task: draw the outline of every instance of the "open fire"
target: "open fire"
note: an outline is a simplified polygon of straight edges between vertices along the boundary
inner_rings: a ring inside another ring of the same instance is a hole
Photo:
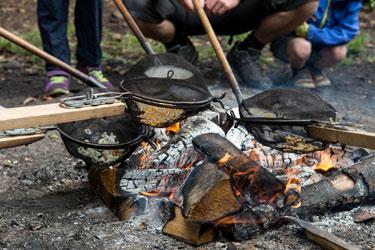
[[[362,188],[369,184],[365,182],[363,187],[353,184],[358,181],[344,171],[368,153],[361,149],[347,149],[331,146],[322,151],[305,154],[281,151],[262,145],[242,126],[234,125],[224,132],[223,128],[227,127],[227,122],[217,110],[203,112],[180,123],[172,125],[166,129],[156,129],[154,139],[144,143],[118,168],[116,180],[113,184],[117,191],[111,193],[118,201],[119,197],[125,201],[114,206],[110,205],[122,219],[134,216],[141,221],[149,216],[154,215],[156,210],[158,214],[168,214],[157,219],[164,228],[164,233],[194,245],[198,245],[213,240],[217,235],[238,240],[246,239],[256,232],[276,223],[285,215],[306,215],[309,211],[318,212],[322,204],[332,207],[369,198],[373,193],[368,189],[364,194]],[[337,182],[348,181],[345,189],[328,190],[322,183],[329,182],[332,177],[333,188]],[[351,192],[356,188],[362,190],[360,195],[354,195],[346,200],[341,198],[347,196],[347,192]],[[317,192],[328,192],[329,196],[322,194],[321,199],[309,194],[313,188]],[[361,181],[366,182],[369,177],[364,177]],[[155,222],[155,217],[146,219]],[[144,205],[145,199],[147,204],[160,204],[158,205]],[[123,209],[119,214],[118,208]]]

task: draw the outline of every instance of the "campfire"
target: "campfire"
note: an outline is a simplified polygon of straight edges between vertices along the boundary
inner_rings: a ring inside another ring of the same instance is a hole
[[[323,150],[310,153],[285,152],[263,145],[243,126],[232,122],[220,108],[212,108],[164,129],[155,129],[154,137],[147,142],[142,143],[125,162],[104,170],[91,170],[90,180],[106,203],[120,219],[128,219],[157,228],[162,227],[165,234],[193,245],[200,245],[215,239],[245,240],[250,238],[254,233],[282,223],[290,216],[306,217],[341,206],[352,206],[374,197],[374,158],[365,150],[358,148],[327,146]],[[331,242],[335,242],[334,236],[330,237]]]

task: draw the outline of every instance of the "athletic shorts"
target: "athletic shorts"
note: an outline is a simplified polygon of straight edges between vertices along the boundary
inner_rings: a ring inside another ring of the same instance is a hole
[[[275,13],[285,11],[290,11],[307,3],[317,0],[243,0],[238,6],[222,15],[209,15],[209,18],[217,34],[222,35],[233,35],[243,33],[254,29],[259,26],[260,22],[266,17]],[[200,35],[205,33],[200,21],[196,13],[185,10],[180,4],[178,0],[122,0],[131,12],[133,16],[142,21],[152,23],[160,23],[165,20],[171,21],[176,27],[178,32],[182,35]]]

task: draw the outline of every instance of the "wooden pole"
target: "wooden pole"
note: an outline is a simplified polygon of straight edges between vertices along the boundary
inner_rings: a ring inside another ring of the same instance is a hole
[[[155,54],[155,53],[150,44],[147,40],[137,24],[124,4],[121,0],[114,0],[115,5],[116,5],[119,10],[130,28],[141,44],[143,48],[147,54]]]
[[[223,68],[226,75],[231,88],[235,95],[238,105],[241,106],[243,102],[243,97],[236,78],[228,61],[219,42],[217,37],[203,8],[200,4],[200,0],[193,0],[193,3],[198,15],[207,34],[213,48]]]
[[[38,48],[26,41],[20,38],[14,34],[1,27],[0,28],[0,36],[1,36],[13,43],[48,62],[59,67],[60,68],[74,76],[83,81],[91,86],[102,88],[106,88],[105,86],[93,78],[69,65],[53,56]]]

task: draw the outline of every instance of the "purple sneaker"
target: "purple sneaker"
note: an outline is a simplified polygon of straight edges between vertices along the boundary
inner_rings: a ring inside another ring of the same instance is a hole
[[[109,80],[105,77],[102,71],[101,66],[97,67],[90,67],[86,66],[88,67],[78,67],[79,70],[84,73],[94,78],[100,83],[104,85],[105,87],[109,88],[113,88],[113,86]]]
[[[52,70],[47,72],[47,75],[48,79],[45,85],[44,92],[46,96],[55,96],[64,95],[69,93],[70,77],[70,76],[67,72],[60,70]]]

